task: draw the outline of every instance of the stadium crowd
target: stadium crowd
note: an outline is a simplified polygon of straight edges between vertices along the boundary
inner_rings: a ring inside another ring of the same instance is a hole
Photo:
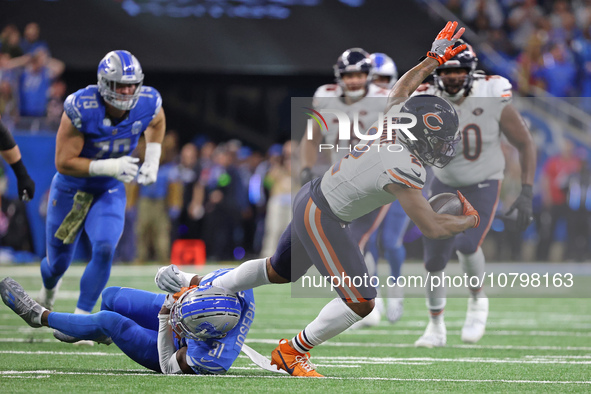
[[[480,38],[494,49],[503,59],[499,62],[479,54],[480,59],[492,73],[507,77],[522,95],[535,95],[531,87],[541,87],[556,97],[591,97],[591,1],[584,0],[439,0],[449,9],[477,32]]]
[[[271,254],[283,230],[291,218],[291,198],[300,186],[299,171],[290,168],[298,163],[298,141],[290,141],[273,145],[265,152],[249,147],[234,139],[221,143],[214,142],[205,136],[195,136],[193,141],[179,147],[179,133],[168,129],[163,146],[157,183],[149,186],[127,184],[127,201],[125,229],[117,251],[117,260],[123,262],[168,261],[172,244],[178,239],[201,239],[205,241],[208,260],[240,260],[246,257]],[[522,95],[532,95],[532,86],[542,87],[556,97],[591,96],[591,1],[481,0],[442,0],[445,6],[461,17],[504,58],[503,67],[481,55],[481,65],[491,72],[507,77]],[[519,167],[516,152],[507,143],[504,147],[507,165],[498,217],[487,240],[491,260],[567,260],[582,261],[590,258],[591,175],[586,150],[565,138],[560,153],[539,163],[540,174],[535,186],[534,223],[522,237],[502,215],[520,191]],[[43,128],[57,130],[67,89],[60,76],[65,70],[64,63],[50,56],[49,45],[41,39],[39,24],[32,22],[26,25],[22,35],[15,25],[5,25],[0,32],[0,117],[10,130]],[[8,243],[9,236],[0,232],[0,246],[31,250],[31,242]],[[421,240],[408,243],[409,258],[421,258],[422,248],[415,244]],[[565,248],[551,248],[555,240]],[[142,157],[141,143],[134,155]],[[29,240],[31,236],[19,236],[17,240]],[[46,210],[47,198],[39,209]],[[4,203],[0,219],[5,220]]]

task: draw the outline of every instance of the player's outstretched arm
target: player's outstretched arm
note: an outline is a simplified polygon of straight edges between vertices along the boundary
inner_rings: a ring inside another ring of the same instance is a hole
[[[459,46],[455,48],[452,48],[456,42],[462,35],[466,28],[461,28],[455,33],[458,23],[449,21],[436,37],[431,49],[427,54],[425,59],[402,76],[393,87],[389,95],[389,100],[387,109],[406,100],[418,87],[424,80],[428,76],[440,65],[444,63],[466,48],[465,44]]]
[[[144,162],[139,170],[138,180],[138,184],[149,185],[156,182],[160,162],[161,150],[161,145],[164,138],[166,126],[166,121],[164,111],[161,107],[159,111],[152,120],[145,131],[144,134],[146,141],[146,150],[144,160]]]
[[[479,223],[478,213],[470,206],[472,211],[466,209],[466,204],[463,216],[456,216],[445,214],[439,214],[433,211],[430,205],[423,196],[420,190],[406,187],[392,183],[386,186],[385,190],[397,197],[397,198],[405,212],[427,238],[434,239],[446,239],[470,228],[477,227]]]
[[[533,193],[532,186],[534,181],[536,165],[536,147],[530,132],[524,121],[516,109],[511,104],[507,104],[504,108],[501,114],[500,123],[501,129],[511,144],[518,148],[522,174],[521,176],[522,186],[521,194],[510,208],[507,215],[516,210],[518,211],[517,222],[517,226],[520,231],[524,231],[529,225],[533,219]]]

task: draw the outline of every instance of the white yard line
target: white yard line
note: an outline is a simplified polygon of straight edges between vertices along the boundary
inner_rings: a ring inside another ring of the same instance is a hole
[[[369,357],[347,356],[315,356],[314,360],[333,362],[328,364],[322,364],[319,366],[341,368],[355,368],[363,364],[385,365],[415,363],[425,363],[429,364],[442,362],[477,363],[512,364],[560,364],[587,365],[591,364],[591,356],[570,357],[566,356],[545,356],[525,355],[519,358],[497,358],[475,357],[452,358],[446,357]],[[125,356],[121,353],[90,352],[34,351],[0,351],[0,354],[10,354],[31,355],[35,356],[42,355],[65,356],[100,356],[104,357],[119,356]]]
[[[273,375],[265,376],[245,376],[228,374],[224,375],[165,375],[147,372],[145,373],[114,373],[98,371],[99,372],[69,372],[46,370],[33,370],[29,371],[0,371],[0,377],[8,376],[13,377],[31,375],[40,375],[45,378],[48,375],[109,376],[119,377],[124,376],[146,376],[170,378],[176,379],[183,378],[197,379],[200,378],[206,379],[210,378],[221,379],[237,378],[250,380],[255,379],[294,379],[294,377],[285,376],[285,377]],[[371,377],[326,377],[323,379],[338,380],[357,380],[380,381],[428,382],[474,383],[498,383],[521,384],[567,384],[590,385],[591,381],[559,381],[537,380],[520,380],[498,379],[439,379],[417,378],[393,378]]]

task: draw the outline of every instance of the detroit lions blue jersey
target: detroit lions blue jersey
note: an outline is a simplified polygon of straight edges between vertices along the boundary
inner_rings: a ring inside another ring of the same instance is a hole
[[[249,289],[238,293],[238,297],[242,311],[240,321],[224,338],[218,339],[211,339],[204,341],[187,340],[188,347],[186,357],[188,365],[198,374],[218,374],[225,373],[231,366],[238,356],[254,318],[255,312],[255,306],[253,290]],[[200,285],[210,284],[216,278],[225,274],[232,269],[219,269],[205,276],[201,281]]]
[[[146,129],[151,121],[160,110],[162,102],[159,92],[154,88],[147,86],[142,86],[137,105],[130,110],[127,117],[115,125],[106,114],[106,108],[96,85],[90,85],[68,96],[64,104],[64,110],[74,126],[84,135],[84,144],[80,157],[92,159],[101,159],[116,158],[130,154],[135,148],[141,135]],[[92,192],[114,188],[120,181],[110,177],[76,177],[58,174],[58,180],[67,186],[74,189]]]

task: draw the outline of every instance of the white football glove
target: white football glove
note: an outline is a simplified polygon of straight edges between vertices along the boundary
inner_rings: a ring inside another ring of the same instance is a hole
[[[139,160],[138,158],[127,156],[122,156],[122,157],[110,159],[95,160],[91,161],[89,168],[89,176],[110,176],[126,183],[130,182],[134,179],[138,172],[138,165],[136,164]]]
[[[144,185],[149,185],[154,183],[157,179],[157,175],[159,167],[159,163],[161,154],[161,143],[148,143],[146,146],[146,151],[145,155],[144,162],[139,171],[138,183]]]
[[[170,310],[175,302],[175,300],[172,294],[167,294],[163,306]]]
[[[192,274],[187,274],[179,270],[177,266],[173,265],[168,266],[160,268],[157,273],[155,277],[155,282],[158,287],[162,290],[166,292],[174,294],[180,291],[182,287],[190,287],[190,281],[193,276]]]

